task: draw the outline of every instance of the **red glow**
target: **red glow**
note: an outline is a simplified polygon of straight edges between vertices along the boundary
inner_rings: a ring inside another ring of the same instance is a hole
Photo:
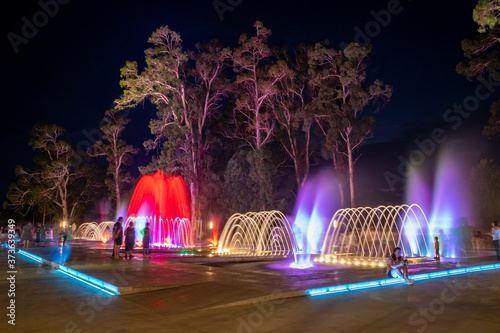
[[[214,245],[212,246],[217,246],[218,240],[219,228],[221,224],[223,218],[223,214],[219,214],[217,215],[213,214],[211,218],[212,227],[211,230],[211,237],[210,242]]]
[[[182,177],[178,176],[174,176],[166,177],[162,170],[155,173],[156,174],[143,176],[139,181],[135,188],[128,208],[126,221],[128,225],[129,218],[145,217],[152,230],[153,238],[153,243],[161,244],[170,243],[178,243],[175,245],[191,245],[192,241],[182,244],[178,241],[181,237],[178,233],[189,233],[188,237],[191,241],[191,236],[190,213],[186,188]],[[136,239],[140,241],[143,237],[137,238],[140,231],[144,227],[145,221],[142,222],[136,221]],[[179,225],[179,219],[188,219],[188,225]]]

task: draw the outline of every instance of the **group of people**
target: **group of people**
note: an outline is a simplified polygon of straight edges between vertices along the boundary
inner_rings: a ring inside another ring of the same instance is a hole
[[[123,232],[123,225],[122,227],[123,218],[119,217],[113,228],[112,234],[114,242],[114,245],[112,257],[115,259],[121,259],[120,253],[120,249],[123,243],[123,236],[125,236],[125,259],[134,257],[132,253],[136,241],[134,223],[130,222],[127,228]],[[143,250],[143,257],[149,257],[149,252],[150,242],[152,234],[148,222],[143,230],[143,238],[142,242]]]
[[[21,237],[21,241],[24,249],[30,247],[30,242],[33,241],[33,232],[35,235],[35,245],[43,247],[45,246],[46,236],[46,231],[45,226],[38,222],[34,229],[31,221],[22,228]]]

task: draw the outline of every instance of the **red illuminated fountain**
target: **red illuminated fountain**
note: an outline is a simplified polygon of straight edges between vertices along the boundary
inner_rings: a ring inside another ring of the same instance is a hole
[[[188,198],[184,181],[181,176],[173,176],[167,177],[161,170],[152,175],[146,175],[141,178],[135,188],[128,208],[125,228],[130,222],[134,222],[134,226],[136,231],[136,240],[142,243],[142,230],[144,229],[146,222],[150,222],[150,227],[152,231],[152,240],[153,246],[168,247],[188,247],[193,246]]]

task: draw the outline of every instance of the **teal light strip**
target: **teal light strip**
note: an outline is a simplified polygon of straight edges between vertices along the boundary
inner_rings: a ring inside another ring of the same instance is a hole
[[[58,265],[58,271],[87,284],[93,287],[112,295],[116,295],[120,294],[118,290],[118,287],[104,282],[82,273],[78,272],[63,265]],[[23,255],[27,257],[40,263],[43,263],[43,258],[32,254],[22,250],[19,250],[18,253]]]
[[[116,294],[112,292],[99,287],[94,284],[88,282],[74,275],[67,273],[61,269],[57,270],[64,274],[70,277],[85,283],[93,287],[94,288],[98,289],[104,292],[114,296]]]
[[[311,296],[316,296],[323,295],[346,292],[350,291],[381,287],[389,285],[401,284],[405,281],[400,278],[391,278],[393,279],[388,279],[365,282],[321,288],[310,289],[305,292]],[[420,274],[409,277],[416,281],[426,280],[430,279],[469,273],[474,272],[486,271],[496,269],[500,269],[500,263],[494,264],[470,267],[445,271]]]
[[[59,266],[59,271],[76,278],[89,284],[95,286],[99,289],[107,290],[108,291],[115,295],[119,294],[118,287],[102,281],[82,273],[74,270],[62,265]]]
[[[26,252],[22,250],[18,250],[18,253],[23,255],[27,257],[40,263],[44,262],[42,258],[27,252]]]

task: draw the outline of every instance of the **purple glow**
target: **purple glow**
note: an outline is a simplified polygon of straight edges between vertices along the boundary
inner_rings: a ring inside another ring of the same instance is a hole
[[[423,210],[431,212],[429,222],[433,236],[439,237],[441,256],[454,258],[465,255],[465,241],[470,233],[467,220],[471,215],[469,195],[468,174],[468,165],[449,150],[450,149],[446,149],[440,153],[436,169],[430,179],[425,179],[423,170],[416,170],[411,174],[406,191],[407,198],[407,202],[416,203],[421,206]]]
[[[307,268],[313,266],[310,255],[320,252],[325,229],[334,213],[339,207],[338,190],[335,178],[333,174],[329,172],[322,172],[317,175],[306,182],[300,191],[296,205],[294,222],[292,228],[297,245],[298,251],[294,253],[295,261],[290,267],[297,268]]]

